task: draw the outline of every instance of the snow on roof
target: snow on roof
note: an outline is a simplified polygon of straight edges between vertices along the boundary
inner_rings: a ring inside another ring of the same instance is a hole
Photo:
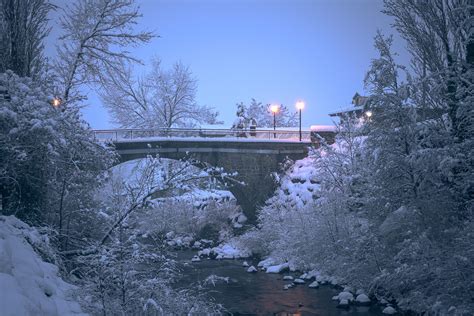
[[[338,116],[340,114],[354,112],[358,111],[362,111],[363,109],[361,107],[357,107],[351,106],[353,107],[342,108],[337,111],[329,113],[329,116]]]

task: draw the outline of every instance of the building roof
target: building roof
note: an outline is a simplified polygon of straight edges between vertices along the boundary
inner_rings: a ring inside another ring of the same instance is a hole
[[[358,114],[363,111],[363,108],[359,107],[351,107],[349,108],[344,108],[334,112],[329,113],[329,116],[334,117],[338,116],[337,117],[345,115],[352,113],[354,113]]]

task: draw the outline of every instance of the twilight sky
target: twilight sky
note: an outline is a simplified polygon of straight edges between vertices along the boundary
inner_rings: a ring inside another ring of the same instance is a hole
[[[391,19],[380,12],[383,5],[382,0],[138,0],[143,16],[137,28],[155,31],[160,36],[147,45],[130,50],[147,64],[154,55],[160,57],[165,67],[179,60],[189,66],[199,81],[197,103],[213,106],[220,112],[220,119],[230,126],[234,119],[237,101],[249,102],[252,97],[264,103],[282,103],[292,108],[297,99],[302,99],[307,103],[303,115],[303,127],[315,124],[332,124],[327,113],[350,105],[351,98],[356,91],[363,93],[363,79],[372,58],[376,57],[372,40],[378,27],[387,34],[395,33],[390,27]],[[89,92],[89,104],[83,111],[85,119],[95,128],[114,128],[108,115],[94,92]],[[395,48],[399,51],[404,48],[399,39]],[[56,4],[63,7],[67,0],[56,0]],[[146,66],[137,68],[137,72],[146,72]],[[57,32],[53,31],[49,39],[53,42]]]

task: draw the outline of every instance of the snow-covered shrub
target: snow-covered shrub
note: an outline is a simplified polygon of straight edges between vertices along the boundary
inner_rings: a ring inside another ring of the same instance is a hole
[[[116,205],[123,205],[127,203],[127,193],[135,190],[148,180],[154,182],[149,202],[143,207],[137,209],[130,215],[140,226],[143,234],[156,234],[164,236],[171,232],[174,238],[191,237],[218,240],[221,233],[232,230],[233,227],[239,227],[245,219],[232,194],[228,191],[221,190],[215,185],[206,172],[195,167],[188,162],[157,158],[149,158],[127,162],[113,168],[109,182],[105,185],[101,195],[106,197],[104,204],[109,205],[107,213],[111,216],[116,212]],[[151,165],[154,165],[152,173],[149,169]],[[112,196],[115,200],[110,200]]]

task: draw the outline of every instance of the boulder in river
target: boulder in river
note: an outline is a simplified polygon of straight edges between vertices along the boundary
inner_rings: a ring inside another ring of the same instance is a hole
[[[282,289],[287,290],[294,287],[294,285],[292,282],[291,284],[287,284],[283,286],[285,287]]]
[[[197,262],[201,261],[200,257],[197,255],[196,255],[190,260],[193,262]]]
[[[362,306],[366,306],[371,304],[371,302],[369,298],[366,294],[358,294],[355,300],[356,304]]]
[[[382,312],[383,314],[392,315],[397,313],[395,309],[391,306],[388,306],[384,308]]]
[[[307,286],[310,288],[317,288],[319,287],[319,283],[318,281],[314,281]]]
[[[293,276],[287,275],[288,276],[284,276],[283,279],[284,280],[292,281],[294,279]]]
[[[339,308],[345,308],[343,309],[349,308],[349,300],[345,299],[341,299],[343,300],[340,300],[338,305],[336,306]]]
[[[270,266],[266,269],[266,273],[281,273],[289,269],[289,267],[288,263],[284,263],[282,264]]]
[[[249,267],[249,265],[247,261],[244,261],[242,265],[244,267]]]
[[[341,300],[346,300],[350,302],[354,300],[354,298],[353,294],[349,292],[344,291],[339,293],[338,298],[341,302]]]
[[[306,282],[303,280],[304,279],[298,278],[294,280],[294,283],[297,284],[303,284]]]
[[[256,273],[258,271],[254,266],[250,266],[247,270],[248,273]]]

